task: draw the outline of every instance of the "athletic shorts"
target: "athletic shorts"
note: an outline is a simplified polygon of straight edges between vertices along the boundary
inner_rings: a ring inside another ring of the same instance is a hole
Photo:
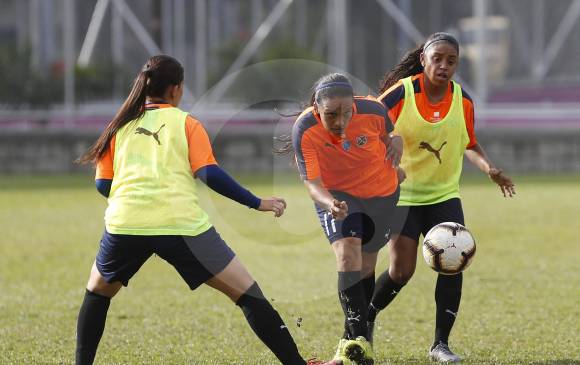
[[[401,234],[410,238],[417,242],[421,234],[425,236],[430,229],[439,223],[448,222],[455,222],[464,225],[464,216],[460,198],[453,198],[439,203],[429,205],[411,206],[398,206],[396,209],[396,225],[401,228],[397,229]]]
[[[131,278],[147,260],[151,256],[155,254],[165,260],[173,266],[189,286],[193,290],[223,270],[236,255],[224,241],[213,227],[196,236],[169,235],[165,236],[147,236],[112,234],[105,231],[100,242],[100,246],[96,259],[96,267],[108,283],[119,281],[126,287]]]
[[[324,233],[331,244],[336,240],[347,237],[356,237],[362,239],[362,250],[366,252],[377,252],[386,245],[391,234],[395,232],[392,223],[394,218],[396,206],[399,196],[399,188],[395,192],[389,196],[385,197],[377,197],[365,199],[358,198],[344,192],[338,191],[330,191],[334,198],[340,201],[345,201],[348,206],[348,216],[343,220],[338,220],[333,218],[331,213],[314,204]]]

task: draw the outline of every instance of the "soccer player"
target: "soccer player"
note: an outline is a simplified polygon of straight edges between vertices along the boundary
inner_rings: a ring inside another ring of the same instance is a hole
[[[106,229],[100,241],[100,247],[91,271],[77,323],[76,365],[92,364],[103,332],[110,300],[131,278],[152,254],[156,254],[172,265],[192,290],[204,283],[224,293],[241,308],[251,328],[283,364],[306,364],[283,321],[262,293],[259,286],[209,222],[207,215],[199,205],[194,178],[199,178],[215,191],[253,209],[273,212],[276,218],[284,213],[286,202],[280,198],[260,199],[239,185],[216,164],[207,133],[202,124],[177,107],[182,97],[184,71],[179,62],[169,56],[159,55],[149,59],[137,76],[128,98],[92,148],[79,161],[97,164],[96,183],[98,191],[108,199],[105,220]],[[322,363],[313,359],[308,364]]]
[[[369,98],[355,97],[350,81],[342,73],[327,74],[316,82],[309,106],[297,119],[293,127],[292,142],[300,175],[313,201],[323,230],[335,254],[338,274],[338,295],[345,317],[345,330],[334,358],[348,365],[351,360],[361,364],[372,364],[372,348],[368,337],[366,320],[369,302],[374,291],[375,281],[375,268],[378,251],[387,243],[391,228],[390,217],[395,208],[399,196],[397,170],[402,152],[402,139],[392,134],[393,127],[382,104]]]
[[[459,62],[459,44],[454,37],[446,33],[435,33],[428,37],[425,43],[405,56],[401,62],[385,75],[379,99],[389,111],[390,120],[395,124],[395,132],[403,138],[405,153],[402,158],[401,167],[406,173],[406,180],[401,184],[397,215],[405,220],[399,235],[395,235],[389,245],[390,267],[377,281],[381,283],[370,304],[369,321],[374,323],[377,313],[388,305],[414,274],[419,236],[424,235],[435,225],[447,221],[465,224],[459,192],[459,183],[464,155],[499,187],[504,196],[512,197],[516,192],[512,180],[493,164],[477,141],[474,132],[474,115],[472,99],[452,78]],[[463,277],[461,273],[456,275],[438,275],[435,292],[436,310],[435,338],[430,350],[430,358],[442,362],[457,362],[461,359],[449,349],[448,339],[459,309]]]

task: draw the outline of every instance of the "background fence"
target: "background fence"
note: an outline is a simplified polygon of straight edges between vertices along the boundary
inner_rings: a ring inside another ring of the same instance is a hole
[[[308,97],[309,87],[319,75],[334,69],[350,74],[359,94],[376,94],[379,80],[406,51],[420,43],[433,31],[449,31],[460,39],[462,58],[457,78],[476,102],[476,129],[480,140],[499,164],[511,170],[530,172],[579,172],[580,90],[580,0],[462,0],[328,0],[324,1],[290,0],[65,0],[0,0],[0,143],[0,172],[52,172],[76,170],[72,162],[96,137],[122,102],[136,73],[149,55],[163,52],[177,57],[185,66],[187,91],[182,106],[203,122],[216,140],[215,147],[221,163],[233,169],[260,170],[272,167],[272,138],[288,129],[292,119],[281,119],[273,110],[296,111]]]

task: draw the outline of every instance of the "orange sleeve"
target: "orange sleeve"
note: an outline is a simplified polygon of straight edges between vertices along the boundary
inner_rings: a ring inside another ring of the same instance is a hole
[[[402,80],[399,80],[396,84],[391,87],[378,97],[378,100],[382,102],[388,112],[388,116],[392,123],[395,124],[402,110],[404,101],[405,93],[404,85]]]
[[[477,140],[475,135],[474,124],[475,123],[474,118],[474,109],[473,104],[468,98],[463,98],[464,117],[469,138],[469,142],[466,148],[472,148],[477,144]]]
[[[188,115],[185,124],[185,131],[188,144],[189,158],[190,165],[193,172],[194,173],[201,168],[208,165],[217,165],[217,162],[214,156],[208,134],[201,123],[192,117]]]
[[[113,162],[115,150],[115,136],[113,136],[109,143],[109,147],[107,149],[104,154],[97,163],[96,168],[96,174],[95,179],[107,179],[112,180],[114,176]]]
[[[302,168],[299,168],[301,176],[304,180],[313,180],[318,178],[321,176],[319,163],[316,151],[309,137],[308,133],[304,133],[300,145],[300,151],[296,151],[297,161],[299,165],[302,165]]]

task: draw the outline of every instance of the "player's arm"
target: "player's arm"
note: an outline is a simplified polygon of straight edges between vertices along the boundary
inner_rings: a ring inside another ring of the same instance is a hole
[[[398,168],[402,157],[403,151],[403,141],[402,137],[392,132],[386,135],[381,138],[382,142],[386,145],[387,149],[386,159],[390,160],[393,168]]]
[[[286,206],[285,200],[280,198],[260,199],[242,186],[222,169],[218,165],[212,164],[200,168],[195,172],[195,176],[205,183],[209,187],[216,192],[247,207],[262,211],[273,211],[277,217],[282,215]]]
[[[113,177],[114,177],[113,161],[115,150],[115,137],[114,135],[109,143],[109,146],[103,155],[99,160],[96,165],[96,169],[95,184],[97,191],[102,195],[107,198],[109,197]]]
[[[296,162],[302,180],[303,180],[311,198],[318,206],[330,212],[334,218],[341,219],[345,219],[348,209],[346,202],[341,202],[335,199],[326,188],[322,184],[320,168],[317,154],[314,142],[307,134],[300,119],[293,125],[292,136],[292,143],[295,154]]]
[[[99,193],[105,197],[108,198],[109,196],[112,183],[112,179],[96,179],[95,182],[96,188]]]
[[[465,155],[469,161],[473,164],[480,170],[490,177],[500,188],[504,197],[515,195],[515,186],[512,180],[504,174],[502,170],[497,168],[493,162],[492,162],[483,148],[477,141],[474,130],[474,112],[472,103],[464,101],[464,114],[466,117],[466,127],[469,138],[469,143],[466,150]]]
[[[189,157],[190,165],[195,177],[198,178],[214,191],[228,198],[248,207],[261,211],[270,211],[274,212],[276,217],[282,216],[286,207],[286,203],[284,199],[274,197],[265,199],[259,198],[246,189],[217,165],[207,133],[201,124],[189,116],[186,122],[186,132],[189,148]]]
[[[503,173],[503,170],[497,168],[489,158],[482,146],[478,142],[474,146],[470,147],[466,150],[465,154],[469,161],[490,177],[490,179],[496,183],[500,188],[505,198],[506,196],[511,197],[516,194],[515,190],[515,186],[512,180],[508,176]]]
[[[308,191],[311,198],[317,205],[330,212],[334,218],[339,219],[345,219],[347,215],[348,211],[348,207],[346,201],[340,201],[334,198],[327,189],[323,186],[320,178],[310,180],[304,180],[304,183]]]
[[[404,88],[401,82],[399,82],[384,93],[377,100],[381,102],[385,109],[384,122],[384,127],[381,139],[387,148],[387,159],[390,160],[393,167],[398,169],[398,175],[403,176],[405,171],[399,170],[399,166],[403,151],[403,141],[402,137],[394,133],[394,125],[401,112],[404,101]]]

